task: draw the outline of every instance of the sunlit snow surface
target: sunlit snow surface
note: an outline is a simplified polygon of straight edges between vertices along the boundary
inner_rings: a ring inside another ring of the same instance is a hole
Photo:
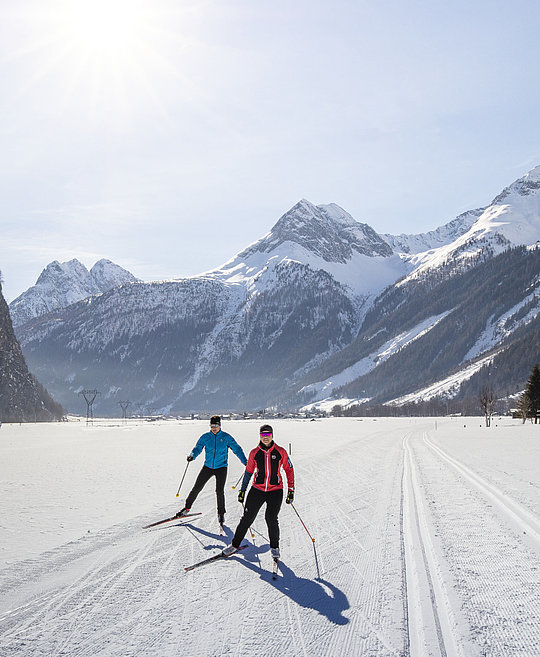
[[[142,531],[142,525],[174,513],[180,507],[202,464],[201,457],[189,466],[179,499],[175,495],[186,465],[185,457],[207,425],[197,421],[144,423],[100,421],[87,428],[84,422],[0,427],[0,516],[2,569],[0,573],[0,653],[2,657],[43,655],[96,656],[336,656],[537,656],[540,649],[540,427],[504,418],[486,430],[480,418],[414,419],[335,419],[316,421],[273,420],[276,441],[291,450],[297,478],[295,506],[316,542],[312,542],[293,509],[284,505],[280,515],[282,560],[281,575],[273,582],[265,521],[260,513],[241,555],[186,573],[183,567],[216,553],[229,541],[242,511],[232,487],[244,469],[231,454],[227,489],[227,536],[218,535],[214,493],[210,483],[194,505],[201,518]],[[223,425],[247,451],[256,444],[259,421],[229,421]]]

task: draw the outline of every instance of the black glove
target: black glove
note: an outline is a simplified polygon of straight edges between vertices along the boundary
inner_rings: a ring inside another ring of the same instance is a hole
[[[243,505],[245,497],[245,492],[244,490],[240,490],[238,494],[238,502],[242,503]]]
[[[192,455],[191,454],[187,456],[187,461],[190,462],[194,460]]]
[[[293,502],[294,498],[294,489],[289,489],[287,495],[286,500],[286,504],[290,504]]]

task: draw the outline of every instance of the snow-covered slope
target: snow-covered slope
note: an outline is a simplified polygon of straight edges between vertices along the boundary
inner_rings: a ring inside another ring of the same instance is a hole
[[[410,262],[414,267],[413,271],[409,274],[409,278],[417,278],[430,270],[450,266],[455,267],[461,263],[465,264],[474,258],[480,256],[491,257],[513,246],[522,245],[532,245],[540,241],[540,165],[516,181],[495,198],[491,204],[482,211],[480,215],[468,230],[447,245],[411,256]],[[407,277],[402,283],[407,282]]]
[[[89,271],[77,258],[70,261],[62,263],[55,261],[49,264],[40,275],[35,285],[30,288],[10,303],[10,311],[14,325],[18,326],[29,320],[54,310],[65,307],[95,294],[100,294],[120,285],[138,280],[128,271],[106,259],[99,260]]]
[[[300,393],[316,395],[316,400],[325,399],[338,389],[373,370],[379,365],[398,353],[402,349],[421,338],[447,316],[452,311],[446,311],[437,316],[429,317],[411,329],[400,333],[385,342],[374,352],[363,358],[352,365],[323,381],[308,385],[301,389]],[[363,402],[369,401],[369,397],[362,397]]]
[[[493,363],[494,357],[495,356],[491,355],[474,361],[466,365],[456,372],[421,389],[398,398],[388,401],[387,404],[391,406],[398,406],[406,404],[428,401],[434,398],[442,398],[447,400],[453,398],[458,394],[463,383],[479,372],[483,368],[488,366]]]
[[[335,404],[361,401],[408,403],[440,397],[476,395],[472,380],[476,379],[478,388],[489,377],[489,384],[504,396],[522,386],[537,358],[540,320],[540,247],[519,247],[500,254],[454,276],[410,281],[387,289],[372,306],[357,337],[348,347],[334,355],[306,376],[297,401],[304,406],[330,407]],[[485,369],[491,364],[493,368],[489,372]]]
[[[435,230],[420,234],[401,234],[396,236],[388,234],[383,234],[382,236],[395,252],[411,255],[437,249],[452,243],[470,229],[477,219],[481,216],[485,208],[465,212],[446,224],[440,227]]]

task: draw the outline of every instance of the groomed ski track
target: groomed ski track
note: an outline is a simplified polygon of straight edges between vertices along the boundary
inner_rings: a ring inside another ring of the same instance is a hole
[[[297,481],[295,505],[316,541],[313,545],[294,512],[284,504],[280,516],[282,558],[278,579],[272,580],[272,564],[262,513],[245,540],[251,545],[241,553],[186,573],[183,568],[213,554],[229,543],[241,511],[231,486],[241,473],[240,466],[231,462],[227,490],[226,536],[220,536],[215,511],[215,495],[209,484],[196,502],[202,517],[142,530],[151,517],[137,515],[120,524],[104,528],[33,558],[16,562],[0,572],[0,653],[3,657],[67,655],[71,657],[117,656],[272,657],[410,656],[415,657],[532,657],[540,654],[540,536],[539,430],[515,425],[480,429],[480,419],[375,420],[364,418],[310,422],[275,421],[276,440],[286,447],[291,442]],[[229,428],[246,450],[252,445],[257,424],[239,423]],[[170,507],[160,510],[164,517],[178,509],[173,478]],[[181,469],[180,451],[175,472]]]

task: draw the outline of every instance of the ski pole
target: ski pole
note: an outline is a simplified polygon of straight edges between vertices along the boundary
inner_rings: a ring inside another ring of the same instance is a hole
[[[250,525],[249,529],[251,536],[252,540],[256,539],[255,538],[255,535],[251,526]],[[242,504],[242,506],[245,514],[245,506],[243,501]]]
[[[233,491],[238,485],[243,476],[244,473],[242,473],[239,478],[235,485],[232,486]]]
[[[190,462],[188,460],[188,462],[181,481],[176,494],[176,497],[179,497],[180,490],[186,474],[188,467]]]
[[[305,524],[299,514],[294,505],[291,503],[290,505],[293,509],[297,515],[304,528],[311,539],[314,544],[315,542],[315,540],[311,535]]]

